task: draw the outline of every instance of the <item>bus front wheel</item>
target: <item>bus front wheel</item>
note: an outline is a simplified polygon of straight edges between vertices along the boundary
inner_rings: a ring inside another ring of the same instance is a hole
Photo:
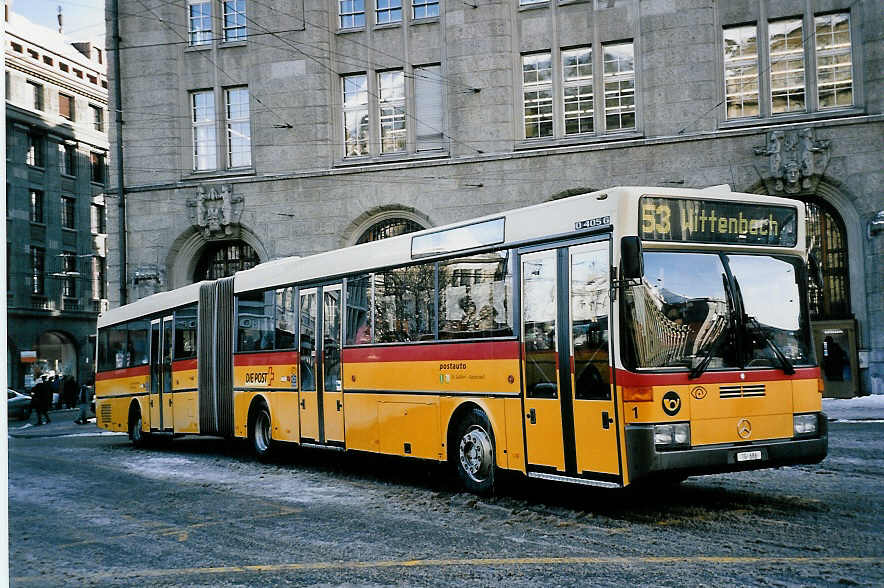
[[[264,462],[270,459],[272,455],[274,446],[271,435],[271,418],[267,406],[262,404],[254,410],[250,420],[249,433],[250,444],[255,455],[259,461]]]
[[[480,409],[474,408],[460,419],[458,423],[452,446],[454,466],[465,489],[473,493],[484,495],[493,494],[495,482],[495,453],[492,429],[487,417]]]

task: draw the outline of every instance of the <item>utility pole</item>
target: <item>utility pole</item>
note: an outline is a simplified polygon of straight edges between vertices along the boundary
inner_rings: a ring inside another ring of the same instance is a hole
[[[120,305],[125,305],[127,301],[127,238],[126,201],[124,185],[122,96],[121,86],[120,47],[118,0],[111,0],[112,20],[112,38],[114,73],[114,89],[116,140],[117,183],[118,199],[119,229],[120,279]]]

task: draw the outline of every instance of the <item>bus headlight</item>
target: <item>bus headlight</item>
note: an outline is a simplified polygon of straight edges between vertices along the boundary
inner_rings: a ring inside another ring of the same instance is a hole
[[[690,445],[690,423],[674,423],[672,424],[662,424],[654,426],[654,438],[655,446],[659,449],[661,448],[666,449],[680,447],[685,447]]]
[[[806,436],[815,435],[818,430],[818,418],[816,414],[802,414],[793,416],[793,430],[795,436]]]

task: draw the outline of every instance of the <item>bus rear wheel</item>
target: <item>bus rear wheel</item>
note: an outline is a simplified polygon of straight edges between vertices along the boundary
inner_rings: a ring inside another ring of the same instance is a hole
[[[140,448],[147,446],[151,436],[143,431],[143,422],[140,409],[134,407],[130,411],[128,429],[129,438],[133,445],[134,446]]]
[[[249,439],[253,452],[258,460],[262,462],[266,462],[273,456],[274,444],[272,437],[271,417],[267,406],[262,404],[254,410],[250,420],[249,431]]]
[[[453,451],[453,464],[465,489],[473,493],[484,495],[492,494],[495,486],[495,471],[496,467],[494,442],[491,425],[486,415],[481,410],[474,408],[459,420],[450,450]]]

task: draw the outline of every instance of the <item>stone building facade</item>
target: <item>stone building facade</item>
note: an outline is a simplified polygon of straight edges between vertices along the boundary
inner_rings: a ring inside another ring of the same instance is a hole
[[[824,287],[812,293],[818,352],[828,357],[842,347],[849,360],[840,375],[830,372],[833,394],[884,393],[884,206],[882,159],[884,152],[884,25],[881,0],[544,0],[299,0],[291,2],[241,0],[173,2],[120,0],[121,71],[123,130],[124,165],[128,258],[124,269],[112,248],[109,265],[112,304],[288,255],[308,255],[389,233],[439,225],[613,185],[705,186],[730,183],[734,190],[782,195],[806,202],[812,223],[812,245],[823,261]],[[117,248],[118,207],[110,207],[110,240]]]
[[[6,113],[6,187],[7,367],[8,385],[20,389],[31,387],[35,374],[52,370],[84,381],[92,370],[96,317],[106,301],[106,274],[105,183],[107,172],[107,86],[105,49],[88,42],[71,44],[59,33],[34,24],[7,9],[4,42]]]

